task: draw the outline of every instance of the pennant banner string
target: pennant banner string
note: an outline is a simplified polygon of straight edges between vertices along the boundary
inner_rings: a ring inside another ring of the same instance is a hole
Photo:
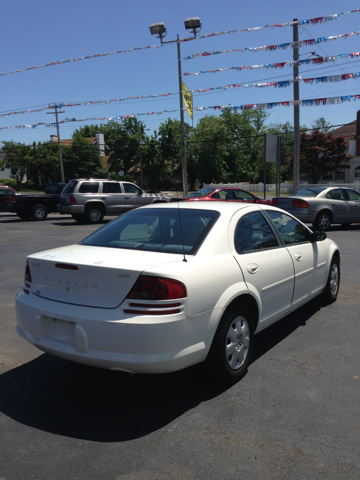
[[[277,69],[282,68],[286,65],[291,67],[296,64],[300,66],[303,65],[315,64],[316,65],[325,63],[330,62],[334,62],[338,59],[360,57],[360,52],[355,52],[353,53],[339,54],[334,56],[320,57],[315,58],[296,61],[289,61],[285,62],[264,64],[248,66],[230,67],[202,71],[190,73],[191,72],[184,72],[182,76],[195,76],[206,73],[214,73],[232,70],[241,70],[252,69],[256,70],[264,68],[266,69],[273,68]]]
[[[193,107],[193,110],[200,112],[208,110],[229,111],[263,109],[271,109],[278,106],[285,106],[289,107],[293,105],[308,106],[316,106],[333,105],[351,101],[360,100],[360,94],[356,95],[352,95],[337,97],[322,98],[301,100],[252,104],[237,105],[217,106],[197,107]],[[0,130],[35,128],[38,126],[55,127],[58,125],[70,122],[101,121],[121,120],[127,118],[135,118],[139,116],[151,115],[162,115],[165,113],[174,113],[180,111],[175,109],[176,110],[166,110],[158,112],[139,113],[135,114],[110,117],[95,117],[83,119],[66,118],[58,123],[45,123],[41,122],[33,125],[24,125],[4,127],[0,127]],[[188,111],[185,107],[183,110]]]
[[[360,12],[360,8],[345,12],[341,12],[336,14],[308,19],[276,24],[271,25],[267,24],[259,27],[225,31],[220,31],[220,32],[201,35],[194,38],[184,38],[179,40],[181,43],[194,40],[198,40],[228,34],[259,30],[265,28],[280,28],[286,26],[291,26],[297,23],[299,25],[315,25],[325,23],[333,20],[337,20],[339,16]],[[164,44],[141,47],[135,47],[130,49],[117,51],[108,53],[96,54],[81,57],[73,59],[68,59],[50,62],[42,65],[34,66],[8,72],[0,73],[0,77],[3,76],[35,69],[79,61],[89,59],[136,51],[153,48],[160,48],[170,44],[162,43]]]
[[[274,87],[281,88],[288,87],[295,81],[302,81],[308,84],[327,83],[344,81],[346,80],[360,78],[360,72],[348,73],[339,75],[303,78],[299,77],[295,80],[291,80],[272,82],[259,83],[239,84],[230,84],[225,86],[213,87],[202,89],[198,89],[190,90],[191,93],[202,93],[219,90],[227,90],[233,88],[246,88],[255,87],[259,88],[268,87]],[[36,110],[25,110],[17,112],[12,112],[0,115],[0,118],[16,114],[35,113],[50,109],[67,107],[92,105],[107,104],[114,102],[119,102],[131,99],[135,99],[154,98],[170,96],[179,94],[177,91],[172,93],[158,94],[154,95],[136,96],[128,97],[120,99],[116,99],[100,101],[91,101],[83,103],[66,103],[66,102]]]
[[[233,49],[221,51],[215,51],[209,52],[207,51],[190,55],[183,58],[183,60],[187,60],[197,58],[219,54],[227,53],[240,52],[242,53],[248,51],[252,52],[265,51],[274,51],[280,49],[284,50],[289,47],[294,48],[296,45],[300,48],[304,46],[308,46],[342,38],[347,38],[354,35],[359,35],[360,31],[352,32],[335,36],[321,37],[316,39],[312,39],[289,43],[284,43],[280,44],[257,47],[247,47],[240,49]]]

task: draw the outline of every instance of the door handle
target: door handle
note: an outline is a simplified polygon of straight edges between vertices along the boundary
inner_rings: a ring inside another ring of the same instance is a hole
[[[258,270],[258,265],[254,263],[247,265],[247,269],[250,274],[255,274]]]
[[[295,253],[294,255],[296,259],[296,260],[301,261],[302,259],[302,254],[300,253]]]
[[[125,199],[129,199],[131,197],[125,197]]]

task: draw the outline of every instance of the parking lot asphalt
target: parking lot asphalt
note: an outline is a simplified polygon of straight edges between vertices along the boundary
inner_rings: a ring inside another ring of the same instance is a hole
[[[77,365],[40,352],[15,333],[15,296],[23,283],[26,255],[79,241],[99,227],[77,224],[70,216],[50,215],[45,222],[23,222],[13,215],[0,213],[0,480],[37,479],[138,480],[207,479],[265,480],[280,479],[360,479],[360,347],[359,273],[360,269],[360,224],[346,228],[332,226],[327,235],[338,243],[341,253],[341,285],[337,302],[325,307],[318,298],[257,335],[253,360],[245,377],[232,387],[213,384],[203,378],[197,366],[175,374],[127,376],[123,374]]]

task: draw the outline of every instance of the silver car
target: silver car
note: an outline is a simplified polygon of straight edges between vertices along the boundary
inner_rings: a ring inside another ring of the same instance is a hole
[[[312,223],[315,230],[319,230],[327,231],[331,224],[341,224],[344,226],[360,222],[360,193],[352,189],[341,187],[312,187],[300,190],[292,196],[284,197],[275,197],[272,201],[273,205],[283,209],[296,217],[305,223]]]
[[[94,224],[102,222],[104,216],[109,215],[119,215],[125,212],[141,206],[156,203],[166,203],[171,201],[170,197],[162,194],[154,194],[145,192],[135,184],[128,182],[115,181],[103,179],[76,179],[70,181],[64,189],[60,197],[60,201],[58,208],[61,214],[70,213],[75,220],[81,223],[90,223]]]

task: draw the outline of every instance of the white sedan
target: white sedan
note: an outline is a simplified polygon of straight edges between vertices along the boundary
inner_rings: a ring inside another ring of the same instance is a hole
[[[322,232],[313,232],[291,215],[273,206],[209,202],[149,205],[125,214],[96,231],[80,243],[31,255],[27,259],[24,284],[16,299],[17,332],[40,350],[76,362],[109,369],[137,373],[157,373],[175,371],[203,362],[211,375],[224,381],[236,381],[243,376],[250,361],[254,343],[254,335],[321,293],[329,303],[336,300],[340,281],[340,254],[337,245]]]

